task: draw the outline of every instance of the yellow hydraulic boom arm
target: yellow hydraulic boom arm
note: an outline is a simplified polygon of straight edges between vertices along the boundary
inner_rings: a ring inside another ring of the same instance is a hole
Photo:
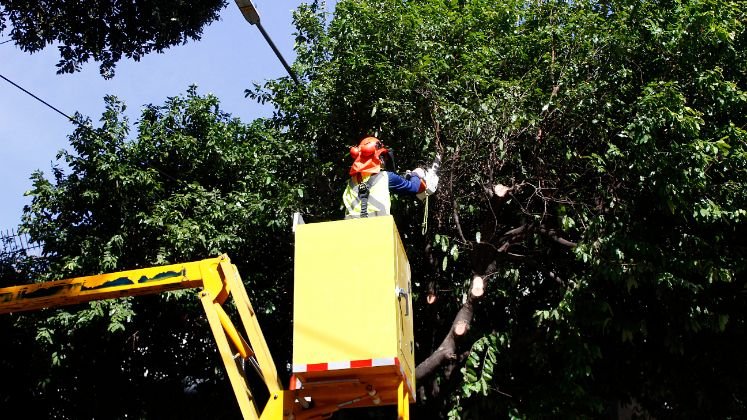
[[[224,256],[193,262],[133,270],[4,288],[0,288],[0,314],[14,312],[28,311],[120,297],[152,294],[179,289],[202,288],[198,295],[201,301],[244,419],[283,419],[292,411],[290,399],[285,395],[277,374],[276,368],[237,270],[228,257]],[[256,368],[270,391],[270,399],[260,417],[254,398],[248,386],[242,364],[237,364],[237,358],[249,363]],[[247,339],[235,326],[222,306],[232,296],[244,328]]]

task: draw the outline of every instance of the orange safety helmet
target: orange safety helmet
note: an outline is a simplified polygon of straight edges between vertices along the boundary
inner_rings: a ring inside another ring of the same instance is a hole
[[[366,175],[371,175],[380,172],[382,163],[381,158],[382,153],[386,155],[389,151],[377,137],[366,137],[360,141],[359,145],[350,148],[350,155],[355,160],[348,173],[352,176],[357,174]]]

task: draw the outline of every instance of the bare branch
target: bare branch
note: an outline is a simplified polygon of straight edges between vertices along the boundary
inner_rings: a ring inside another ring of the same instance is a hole
[[[553,229],[548,229],[541,227],[538,230],[538,231],[556,242],[561,245],[572,248],[576,247],[577,243],[570,241],[558,236],[557,232]]]
[[[463,233],[458,212],[458,209],[456,200],[455,199],[452,203],[453,209],[453,215],[455,223],[456,228],[460,238],[465,244],[469,243],[466,239]]]

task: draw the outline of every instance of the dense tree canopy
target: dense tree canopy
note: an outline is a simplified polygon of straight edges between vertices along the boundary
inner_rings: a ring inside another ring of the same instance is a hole
[[[294,91],[286,82],[273,82],[249,93],[278,104],[277,122],[300,140],[316,143],[322,157],[344,167],[342,145],[367,132],[377,132],[409,166],[427,161],[438,151],[444,156],[442,187],[430,206],[429,234],[419,236],[419,208],[398,209],[398,225],[407,232],[421,292],[418,377],[423,388],[420,402],[440,413],[472,418],[496,411],[532,417],[552,414],[597,416],[633,401],[655,416],[698,414],[726,416],[744,411],[744,363],[735,357],[744,347],[744,246],[745,108],[747,80],[745,2],[699,1],[633,2],[350,1],[338,3],[335,18],[327,29],[310,9],[302,13],[298,69],[308,83],[305,90]],[[425,303],[429,293],[441,297],[431,307]],[[488,282],[483,294],[472,282]],[[451,310],[456,319],[442,317]]]
[[[185,96],[171,98],[162,106],[146,106],[141,115],[133,141],[128,139],[130,124],[122,115],[125,106],[113,97],[106,98],[106,109],[97,129],[86,119],[70,138],[72,150],[59,155],[69,174],[56,167],[51,181],[39,173],[33,174],[33,203],[24,216],[29,233],[45,245],[46,274],[36,279],[60,278],[207,258],[224,252],[235,257],[245,282],[267,317],[263,325],[275,334],[268,336],[271,346],[288,336],[290,324],[292,245],[289,210],[303,193],[298,181],[303,175],[303,167],[294,164],[305,156],[301,147],[278,137],[262,120],[246,125],[222,112],[215,97],[198,96],[194,87]],[[232,393],[216,362],[213,340],[193,293],[181,292],[159,297],[106,301],[68,310],[39,312],[44,322],[35,328],[36,346],[26,338],[3,348],[12,366],[32,364],[43,372],[38,376],[18,374],[17,379],[29,381],[25,389],[40,417],[55,411],[60,418],[118,418],[123,416],[166,417],[177,414],[193,418],[213,417],[210,406],[225,403],[229,418],[236,414]],[[19,326],[31,325],[39,316],[18,317]],[[277,346],[276,357],[288,357],[288,346]],[[11,400],[5,405],[22,407],[29,400]]]
[[[138,61],[143,55],[153,52],[161,52],[169,47],[185,43],[188,39],[199,40],[204,26],[218,19],[219,12],[226,4],[225,0],[187,1],[142,0],[132,1],[110,0],[106,1],[94,0],[71,1],[55,0],[38,1],[4,0],[0,4],[0,36],[7,31],[15,44],[25,51],[33,53],[55,43],[59,43],[60,60],[58,64],[58,73],[71,73],[80,70],[82,65],[91,59],[100,63],[101,74],[108,78],[113,76],[116,63],[124,57]]]
[[[395,150],[401,170],[428,163],[438,153],[443,157],[441,190],[428,200],[427,227],[422,224],[425,205],[409,200],[394,201],[395,218],[406,245],[414,277],[419,397],[416,413],[421,418],[586,417],[616,416],[625,408],[659,417],[737,418],[745,412],[745,352],[747,172],[747,3],[717,0],[643,2],[631,1],[585,2],[340,0],[330,23],[313,3],[296,12],[299,88],[286,77],[247,89],[247,95],[275,106],[274,118],[245,125],[219,112],[216,98],[189,94],[145,109],[131,141],[117,101],[110,98],[99,128],[78,130],[71,137],[73,151],[60,155],[71,169],[56,171],[51,182],[38,173],[23,224],[35,239],[45,242],[49,278],[199,258],[218,252],[230,252],[274,328],[264,329],[279,355],[288,348],[291,237],[288,228],[290,212],[300,209],[311,221],[340,218],[340,197],[348,163],[347,148],[365,134],[376,134]],[[32,323],[33,315],[12,320],[35,333],[15,338],[2,350],[19,352],[35,340],[43,347],[22,357],[55,365],[37,367],[23,382],[31,390],[36,380],[46,384],[37,393],[63,417],[158,416],[157,398],[212,398],[224,391],[197,314],[188,299],[165,298],[98,303],[77,312],[52,311],[44,328]],[[110,369],[108,382],[139,401],[116,411],[94,411],[80,401],[81,395],[105,391],[81,357],[93,336],[103,336],[107,356],[96,369]],[[201,346],[178,344],[188,335]],[[197,387],[197,394],[184,394],[185,384]],[[24,397],[7,391],[9,404]]]

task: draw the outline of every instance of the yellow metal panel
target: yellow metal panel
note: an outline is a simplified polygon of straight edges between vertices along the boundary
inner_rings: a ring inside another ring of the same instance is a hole
[[[398,420],[409,420],[409,410],[408,389],[404,381],[399,383],[398,392]]]
[[[263,335],[254,310],[249,299],[248,295],[235,266],[231,264],[225,264],[222,268],[226,284],[226,288],[231,290],[235,305],[239,313],[243,325],[258,362],[262,375],[264,381],[271,393],[279,392],[283,388],[278,376],[276,366]]]
[[[287,419],[293,411],[293,392],[279,390],[269,396],[270,397],[260,417],[261,420],[280,420]]]
[[[247,385],[243,372],[239,370],[237,363],[231,350],[230,345],[222,326],[216,308],[219,304],[214,302],[215,296],[210,295],[207,291],[200,292],[200,298],[219,351],[243,417],[245,419],[254,420],[258,420],[259,417],[252,393]]]
[[[414,360],[413,315],[409,263],[392,216],[301,225],[296,226],[293,366],[305,387],[299,392],[311,397],[319,409],[336,406],[352,393],[343,391],[342,384],[347,379],[354,386],[373,386],[380,397],[380,404],[405,404],[414,400]],[[341,369],[344,364],[334,363],[372,359],[394,359],[399,359],[399,365]],[[370,398],[354,402],[351,406],[375,405]],[[406,388],[401,394],[397,391],[400,384]],[[408,417],[407,407],[403,407],[405,417]]]
[[[47,307],[56,307],[112,298],[158,293],[170,290],[199,287],[203,285],[201,267],[216,265],[221,257],[201,261],[103,274],[6,288],[0,289],[0,313],[35,310]]]
[[[299,225],[296,230],[293,365],[311,364],[398,356],[396,278],[397,274],[395,257],[397,234],[391,216],[363,219],[354,219],[322,223]]]
[[[397,269],[397,287],[405,293],[399,293],[397,318],[399,345],[399,353],[398,355],[401,366],[407,379],[410,390],[410,398],[415,402],[415,373],[414,350],[413,319],[412,294],[410,267],[402,244],[397,234],[395,254]]]

